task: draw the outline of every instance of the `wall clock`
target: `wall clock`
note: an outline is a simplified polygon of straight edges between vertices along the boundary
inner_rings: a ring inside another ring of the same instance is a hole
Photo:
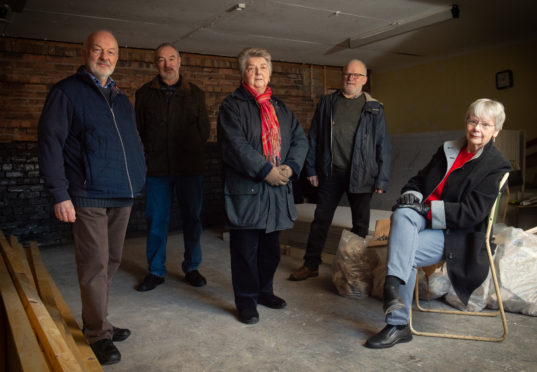
[[[496,73],[496,88],[499,89],[504,89],[509,88],[513,86],[513,75],[511,70],[505,70]]]

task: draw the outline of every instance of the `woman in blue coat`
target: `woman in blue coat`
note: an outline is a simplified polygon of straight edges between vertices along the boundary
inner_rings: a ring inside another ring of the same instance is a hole
[[[504,106],[499,102],[488,99],[478,99],[469,106],[466,116],[466,137],[458,140],[445,142],[425,167],[403,187],[402,194],[398,200],[391,218],[391,228],[388,246],[387,273],[384,289],[384,309],[387,326],[367,341],[365,346],[372,348],[385,348],[413,339],[408,324],[409,314],[416,277],[416,268],[431,265],[445,259],[450,281],[459,298],[466,305],[471,294],[486,278],[489,268],[485,243],[486,235],[487,217],[498,194],[499,183],[504,174],[511,169],[510,164],[493,145],[494,140],[501,130],[505,119]]]
[[[282,101],[274,97],[268,85],[272,70],[271,57],[267,50],[260,48],[247,48],[238,55],[238,63],[242,79],[241,86],[221,103],[218,119],[218,139],[221,149],[225,176],[224,195],[227,225],[230,230],[230,244],[232,279],[236,306],[241,321],[248,324],[258,323],[259,318],[257,303],[277,310],[285,307],[286,302],[273,294],[273,277],[280,259],[280,230],[291,228],[297,216],[293,198],[292,181],[298,177],[308,149],[307,139],[297,119]]]

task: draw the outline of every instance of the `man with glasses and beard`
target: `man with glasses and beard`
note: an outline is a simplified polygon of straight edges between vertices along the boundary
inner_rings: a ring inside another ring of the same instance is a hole
[[[309,150],[305,164],[306,175],[312,186],[317,188],[318,201],[310,231],[303,265],[289,276],[289,280],[299,281],[318,276],[318,268],[322,261],[321,255],[334,214],[343,193],[347,193],[352,214],[352,232],[364,238],[369,233],[370,203],[373,192],[380,194],[386,191],[389,182],[391,147],[382,104],[361,89],[367,83],[367,68],[361,60],[352,60],[343,68],[343,88],[322,98],[318,106],[309,131]]]

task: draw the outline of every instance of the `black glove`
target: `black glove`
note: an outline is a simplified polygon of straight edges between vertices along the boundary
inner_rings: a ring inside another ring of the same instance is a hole
[[[419,198],[415,195],[412,193],[406,193],[404,194],[403,194],[397,199],[396,204],[400,205],[401,204],[415,204],[420,202]]]
[[[430,205],[426,204],[418,203],[415,204],[397,204],[395,205],[393,210],[397,209],[398,208],[409,208],[413,209],[420,214],[426,218],[430,210]]]

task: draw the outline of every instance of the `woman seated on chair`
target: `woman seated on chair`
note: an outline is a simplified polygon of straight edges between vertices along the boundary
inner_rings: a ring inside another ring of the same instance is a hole
[[[446,261],[449,278],[456,293],[463,303],[467,304],[471,294],[486,278],[489,268],[485,243],[485,237],[488,215],[497,197],[501,177],[511,169],[510,164],[492,144],[502,128],[505,117],[504,106],[499,102],[488,99],[478,99],[469,106],[466,116],[466,137],[458,140],[444,142],[427,165],[403,187],[402,194],[397,200],[391,219],[391,228],[388,246],[387,271],[384,288],[384,310],[387,326],[367,341],[365,346],[371,348],[387,348],[401,342],[408,342],[413,338],[409,325],[409,315],[416,278],[417,267],[432,265],[442,260]]]

